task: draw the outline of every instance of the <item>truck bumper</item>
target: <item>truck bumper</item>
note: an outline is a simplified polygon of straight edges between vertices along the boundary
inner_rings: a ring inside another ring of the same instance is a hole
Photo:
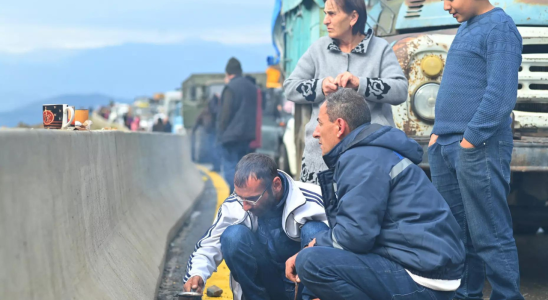
[[[548,172],[548,137],[523,137],[519,140],[514,140],[514,146],[511,165],[511,172]],[[410,138],[412,138],[418,142],[422,147],[424,152],[423,157],[423,161],[420,165],[424,170],[429,170],[428,155],[427,149],[430,137],[420,136],[415,136]]]

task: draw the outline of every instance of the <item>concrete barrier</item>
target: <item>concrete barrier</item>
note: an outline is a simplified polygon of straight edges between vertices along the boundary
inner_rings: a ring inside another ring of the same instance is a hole
[[[183,136],[163,134],[108,132],[68,132],[41,130],[0,130],[0,299],[94,299],[154,299],[159,280],[163,271],[163,263],[166,247],[181,221],[203,189],[202,177],[190,161],[188,144]]]

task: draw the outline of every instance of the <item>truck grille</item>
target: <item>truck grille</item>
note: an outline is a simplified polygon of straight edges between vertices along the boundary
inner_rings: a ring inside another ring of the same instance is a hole
[[[536,105],[528,105],[531,104],[536,104],[540,103],[548,105],[548,45],[544,44],[527,44],[523,46],[522,64],[519,70],[519,76],[518,93],[516,109],[531,112],[548,112],[546,109],[537,110],[541,108]]]
[[[548,104],[540,103],[522,103],[518,102],[515,107],[514,109],[519,111],[528,112],[548,113]]]

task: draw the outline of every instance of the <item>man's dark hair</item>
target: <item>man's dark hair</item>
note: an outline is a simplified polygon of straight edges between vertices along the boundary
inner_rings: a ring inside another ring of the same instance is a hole
[[[327,112],[330,122],[334,122],[336,119],[341,118],[347,122],[351,131],[364,124],[371,122],[371,116],[369,108],[364,97],[351,88],[342,88],[326,97],[326,106]]]
[[[356,35],[358,33],[365,35],[365,28],[367,21],[367,11],[366,6],[364,0],[334,0],[338,7],[347,14],[350,15],[355,10],[359,16],[356,24],[353,26],[352,31],[353,35]],[[324,3],[328,1],[324,0]]]
[[[230,58],[226,66],[225,70],[226,74],[231,75],[241,76],[243,72],[242,73],[242,68],[240,62],[236,58],[232,57],[233,58]]]
[[[252,153],[244,156],[238,163],[235,170],[234,182],[235,186],[241,188],[245,188],[247,184],[247,181],[250,177],[259,180],[263,180],[263,183],[266,185],[273,181],[275,177],[279,176],[276,163],[268,156],[263,154]]]

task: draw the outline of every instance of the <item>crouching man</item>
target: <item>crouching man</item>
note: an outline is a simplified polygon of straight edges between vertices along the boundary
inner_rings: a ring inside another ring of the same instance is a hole
[[[318,232],[329,230],[319,186],[294,181],[289,175],[277,169],[273,160],[266,155],[258,154],[248,154],[237,164],[234,178],[235,192],[226,199],[220,208],[212,226],[197,244],[194,253],[190,256],[184,281],[184,290],[202,292],[206,281],[224,258],[231,272],[231,285],[235,299],[258,300],[266,299],[277,300],[295,300],[295,283],[285,278],[285,262],[311,241]]]
[[[317,126],[313,136],[319,140],[323,158],[329,169],[319,174],[322,192],[329,223],[331,229],[316,235],[316,239],[305,249],[287,262],[287,275],[289,279],[300,281],[313,293],[322,300],[411,299],[452,299],[455,290],[459,287],[466,252],[460,238],[462,233],[447,204],[417,164],[421,161],[423,154],[421,147],[400,130],[371,123],[368,106],[363,97],[351,89],[342,89],[327,97],[326,101],[320,108]]]

